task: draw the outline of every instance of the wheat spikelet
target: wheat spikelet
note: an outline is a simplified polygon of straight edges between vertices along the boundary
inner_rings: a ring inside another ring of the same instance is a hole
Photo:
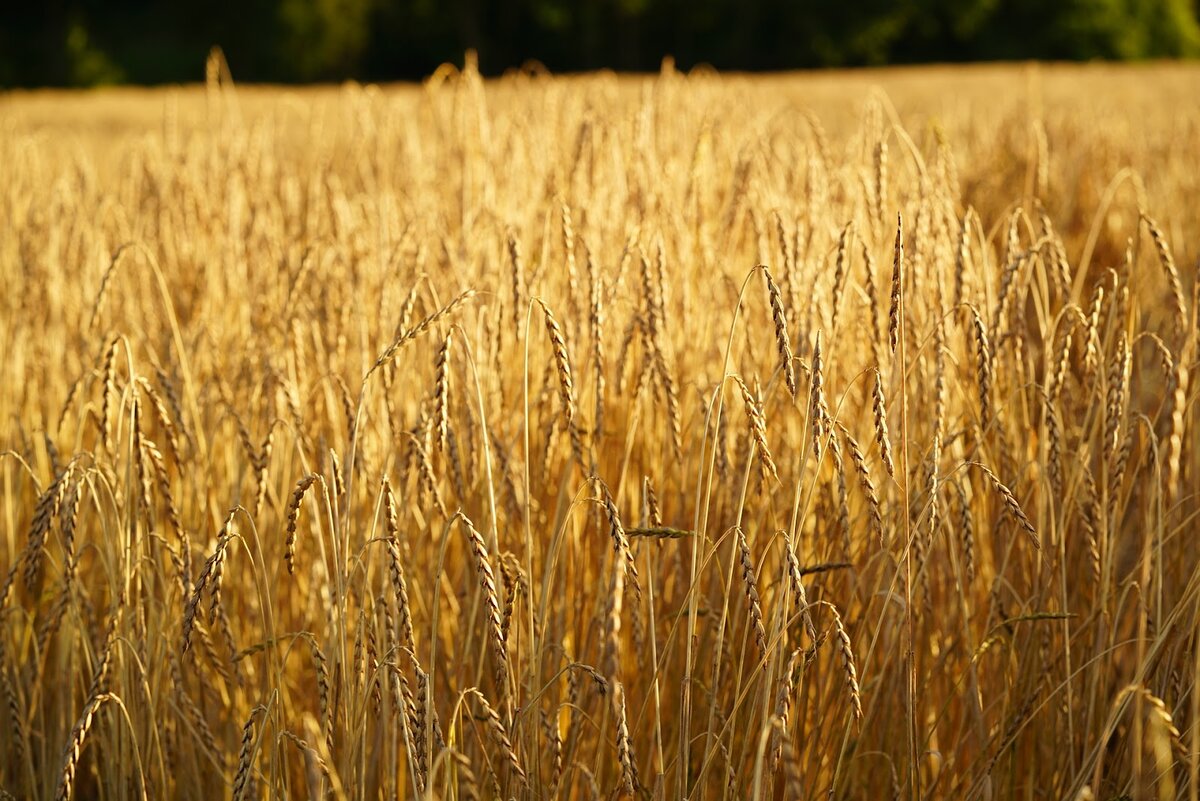
[[[855,719],[861,723],[863,716],[863,711],[861,701],[861,695],[856,664],[849,636],[844,626],[839,612],[833,604],[829,604],[833,618],[835,631],[846,677],[846,682]]]
[[[31,592],[35,591],[40,574],[41,562],[47,534],[59,512],[64,497],[70,484],[70,475],[73,471],[73,467],[69,467],[57,476],[54,480],[40,496],[35,509],[24,554],[24,567],[23,578],[26,588]],[[0,597],[0,601],[7,598],[7,589]]]
[[[600,500],[603,506],[609,525],[611,537],[616,557],[622,564],[622,570],[626,579],[630,580],[636,597],[640,599],[641,591],[638,572],[634,558],[630,548],[626,531],[621,521],[616,505],[606,484],[600,478],[594,478],[600,493]]]
[[[319,724],[325,739],[326,752],[332,756],[334,750],[333,728],[334,724],[331,699],[330,676],[327,657],[317,641],[316,637],[306,631],[302,636],[308,643],[315,670],[320,715]]]
[[[816,643],[819,638],[809,608],[809,603],[803,581],[803,573],[799,563],[792,537],[785,532],[780,532],[784,542],[785,558],[785,569],[794,597],[794,608],[800,615],[811,643]]]
[[[989,427],[991,419],[990,392],[992,372],[992,358],[990,345],[984,322],[975,307],[969,307],[972,319],[972,325],[976,349],[976,376],[978,388],[980,408],[980,427],[985,430]]]
[[[162,397],[144,376],[139,375],[134,379],[140,393],[144,393],[151,401],[151,407],[154,411],[159,426],[166,435],[171,455],[178,465],[181,458],[181,448],[177,429]]]
[[[389,560],[389,574],[400,620],[401,646],[414,647],[414,630],[405,574],[398,538],[399,533],[398,518],[395,499],[389,482],[385,476],[383,483],[383,498],[385,518],[386,544]]]
[[[846,444],[862,491],[867,501],[868,511],[872,528],[875,532],[878,542],[882,547],[884,540],[884,535],[881,502],[870,474],[865,455],[862,451],[860,445],[841,422],[837,420],[835,424]]]
[[[744,531],[740,526],[736,526],[735,531],[745,595],[749,622],[760,657],[765,659],[767,655],[767,636],[758,588],[757,572]]]
[[[549,781],[550,798],[557,797],[562,780],[564,764],[563,742],[558,723],[558,713],[556,709],[553,717],[542,710],[541,717],[545,737],[548,743],[551,760],[551,775]]]
[[[787,326],[787,319],[783,304],[781,291],[775,282],[768,267],[764,265],[760,265],[767,287],[780,363],[789,393],[794,400],[798,391],[793,362],[793,356]]]
[[[778,480],[778,471],[766,441],[766,425],[765,416],[755,397],[743,381],[738,376],[732,376],[741,393],[749,425],[751,439],[757,449],[760,462],[761,476],[764,485],[768,477],[772,477]]]
[[[1190,372],[1187,362],[1195,351],[1198,341],[1197,334],[1194,329],[1177,360],[1173,379],[1174,391],[1170,406],[1171,410],[1166,461],[1167,467],[1165,480],[1168,491],[1168,500],[1175,500],[1181,472]]]
[[[25,715],[13,682],[4,663],[4,645],[0,642],[0,690],[3,694],[11,728],[12,741],[12,751],[18,763],[23,763],[26,758],[28,747],[28,735],[25,722]]]
[[[821,455],[821,440],[829,431],[831,423],[823,387],[822,332],[818,329],[813,350],[810,374],[810,423],[814,458],[819,460]]]
[[[805,794],[804,773],[798,757],[786,731],[786,722],[776,717],[772,722],[779,739],[779,763],[783,770],[784,776],[784,785],[788,798],[798,799],[803,798]]]
[[[954,484],[960,508],[959,531],[964,557],[964,570],[968,584],[973,584],[976,572],[975,561],[974,526],[969,502],[962,481],[955,481]]]
[[[619,790],[619,797],[632,797],[641,787],[634,757],[625,706],[625,700],[623,688],[620,682],[614,682],[613,689],[613,702],[617,723],[617,745],[618,761],[621,772],[621,782]]]
[[[982,463],[975,462],[971,463],[980,469],[987,477],[1008,510],[1026,532],[1035,548],[1040,550],[1041,546],[1035,527],[1021,508],[1011,490],[1003,484],[992,470]]]
[[[786,738],[796,677],[800,669],[804,649],[798,646],[790,654],[781,674],[775,702],[775,730],[773,734],[772,756],[771,758],[772,770],[777,771],[783,758],[784,742]]]
[[[577,414],[574,393],[574,382],[570,361],[561,327],[548,306],[542,300],[536,299],[544,313],[545,327],[550,341],[559,384],[559,392],[565,422],[571,442],[572,452],[581,470],[586,473],[588,469],[585,459],[581,433],[576,420]]]
[[[1099,348],[1098,333],[1100,318],[1104,302],[1105,292],[1103,283],[1098,283],[1094,291],[1091,305],[1086,316],[1085,340],[1086,344],[1085,370],[1089,375],[1096,368],[1099,357]]]
[[[297,527],[301,505],[305,494],[318,478],[316,474],[310,473],[298,481],[290,497],[286,512],[285,562],[289,574],[293,574],[295,570],[295,555],[297,536]]]
[[[900,318],[903,313],[902,293],[903,275],[903,255],[904,251],[902,238],[903,228],[902,218],[898,213],[897,218],[897,228],[894,249],[894,259],[891,286],[888,335],[890,350],[894,356],[899,339]]]
[[[888,147],[886,138],[881,137],[877,143],[874,152],[874,174],[875,178],[874,207],[874,214],[877,225],[882,225],[884,218],[884,208],[887,192],[887,179]]]
[[[496,745],[500,749],[508,764],[512,775],[516,777],[522,787],[528,787],[528,780],[527,775],[520,762],[511,740],[497,712],[482,693],[477,688],[471,688],[465,692],[474,697],[477,701],[484,715],[488,730]]]
[[[435,369],[434,410],[433,415],[436,433],[435,442],[439,451],[445,451],[448,433],[449,421],[448,409],[450,388],[450,377],[449,362],[452,338],[452,332],[447,334],[437,352],[435,363]]]
[[[578,288],[575,246],[575,234],[570,207],[564,202],[560,205],[561,213],[561,233],[567,269],[569,296],[573,307],[577,304]]]
[[[853,222],[849,222],[843,228],[839,236],[836,255],[834,281],[831,300],[832,314],[830,328],[834,335],[838,330],[838,322],[841,306],[841,299],[846,283],[848,268],[847,261],[849,257],[847,248]]]
[[[594,387],[593,436],[598,440],[603,433],[604,427],[606,381],[605,372],[605,354],[603,342],[604,332],[605,312],[601,282],[591,249],[584,243],[587,270],[591,289],[589,309],[589,324],[592,342],[592,362],[594,377]]]
[[[236,535],[231,528],[233,518],[237,510],[236,506],[227,516],[218,537],[217,544],[213,553],[206,562],[196,582],[195,587],[185,609],[182,638],[181,653],[185,653],[190,649],[192,633],[201,599],[210,582],[217,583],[219,579],[229,543]],[[210,614],[210,621],[219,603],[219,597],[214,593]]]
[[[121,341],[120,337],[114,337],[110,342],[104,353],[101,371],[103,377],[100,420],[102,428],[101,442],[105,451],[112,451],[112,407],[113,397],[116,393],[116,354]]]
[[[1158,255],[1160,264],[1167,278],[1172,295],[1176,335],[1182,337],[1187,330],[1187,316],[1185,299],[1179,273],[1169,246],[1166,241],[1165,237],[1155,221],[1142,210],[1139,214],[1141,220],[1146,224]]]
[[[966,287],[966,270],[970,255],[969,241],[970,237],[970,209],[964,212],[959,225],[959,232],[955,254],[953,305],[955,309],[963,304]]]
[[[1107,380],[1107,390],[1105,410],[1105,423],[1103,447],[1106,458],[1111,459],[1116,452],[1120,443],[1120,426],[1124,416],[1128,386],[1130,362],[1131,356],[1126,336],[1123,331],[1118,339],[1117,350],[1110,365]]]
[[[650,526],[648,527],[632,527],[626,530],[627,536],[631,538],[642,538],[658,540],[676,540],[696,536],[696,531],[686,530],[662,526]]]
[[[846,472],[843,455],[838,437],[832,435],[829,440],[829,446],[833,458],[836,476],[838,512],[838,527],[841,534],[843,557],[848,560],[852,559],[853,548]]]
[[[232,785],[232,793],[234,801],[240,801],[248,794],[253,794],[253,780],[252,775],[253,769],[254,753],[257,749],[254,728],[254,723],[260,714],[266,714],[266,707],[259,705],[252,709],[242,729],[237,769]]]
[[[879,371],[874,369],[873,400],[873,417],[876,441],[879,447],[881,460],[888,475],[894,479],[895,475],[895,468],[887,421],[887,416],[882,381]]]
[[[471,520],[460,511],[454,516],[460,522],[468,540],[474,561],[487,612],[490,636],[495,664],[494,668],[497,687],[502,693],[507,689],[508,669],[507,647],[503,627],[503,621],[495,578],[486,544]]]
[[[305,740],[290,731],[285,730],[280,733],[280,737],[289,741],[309,759],[313,762],[324,778],[332,783],[333,779],[329,766],[316,750]]]
[[[463,292],[441,308],[395,338],[392,342],[379,356],[364,378],[364,382],[373,373],[391,362],[401,347],[407,342],[419,337],[434,325],[476,294],[474,289]]]
[[[71,731],[63,760],[63,766],[58,776],[58,781],[55,793],[55,801],[66,801],[71,798],[75,776],[87,736],[101,707],[107,702],[113,700],[114,696],[108,693],[103,693],[91,697],[78,720]]]

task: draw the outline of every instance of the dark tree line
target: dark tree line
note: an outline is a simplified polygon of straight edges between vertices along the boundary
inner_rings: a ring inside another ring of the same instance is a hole
[[[236,79],[246,81],[381,80],[423,77],[445,61],[460,62],[465,49],[476,49],[483,72],[491,75],[534,59],[556,72],[602,68],[656,70],[664,54],[673,55],[681,69],[705,62],[723,70],[776,70],[810,67],[1026,59],[1130,59],[1200,56],[1199,0],[506,0],[37,0],[7,0],[0,11],[0,86],[79,85],[126,81],[140,83],[189,82],[202,78],[204,58],[213,44],[223,47]]]

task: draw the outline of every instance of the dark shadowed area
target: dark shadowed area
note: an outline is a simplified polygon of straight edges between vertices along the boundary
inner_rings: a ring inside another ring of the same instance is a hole
[[[485,75],[538,63],[555,72],[603,69],[654,71],[667,54],[684,70],[705,63],[722,70],[778,70],[818,67],[1005,60],[1116,60],[1191,57],[1200,54],[1197,0],[861,0],[851,3],[822,0],[421,0],[206,0],[48,0],[36,3],[6,3],[0,14],[0,86],[87,86],[116,83],[154,84],[198,81],[207,51],[220,45],[239,81],[291,83],[318,81],[419,79],[446,61],[460,62],[466,50],[476,50]]]

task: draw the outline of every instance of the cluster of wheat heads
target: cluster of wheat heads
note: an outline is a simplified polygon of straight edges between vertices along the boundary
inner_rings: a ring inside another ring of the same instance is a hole
[[[1179,75],[1165,74],[1117,97],[1114,75],[1046,71],[1044,110],[1019,70],[998,73],[1019,99],[1003,102],[987,72],[958,85],[934,71],[871,90],[849,77],[732,79],[667,71],[647,78],[512,76],[493,82],[445,69],[422,87],[276,92],[233,87],[215,70],[206,89],[77,99],[135,119],[64,131],[23,124],[18,100],[0,137],[2,314],[0,524],[0,788],[11,798],[677,799],[1198,797],[1200,713],[1196,266],[1200,110],[1170,93]]]

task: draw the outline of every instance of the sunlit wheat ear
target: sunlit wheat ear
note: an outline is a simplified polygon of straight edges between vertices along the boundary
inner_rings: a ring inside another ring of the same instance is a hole
[[[298,523],[300,510],[304,496],[317,479],[317,474],[310,473],[298,481],[290,497],[286,511],[285,561],[289,575],[294,573]]]
[[[279,733],[280,737],[289,741],[306,756],[306,758],[310,759],[323,776],[325,780],[332,783],[333,776],[328,765],[315,748],[306,741],[292,732],[286,730]]]
[[[617,738],[617,752],[621,775],[620,796],[631,797],[641,788],[636,765],[626,712],[624,689],[619,681],[613,683],[613,704],[616,716]]]
[[[572,308],[575,308],[576,300],[578,296],[578,286],[575,247],[575,231],[570,207],[565,202],[560,205],[561,213],[561,227],[562,241],[566,262],[569,290]]]
[[[46,539],[54,520],[57,516],[63,500],[71,483],[70,477],[74,467],[69,467],[59,474],[41,495],[35,508],[24,554],[24,583],[28,591],[35,592],[41,573],[41,562]],[[0,598],[2,600],[7,598],[7,591]]]
[[[833,616],[835,632],[845,674],[847,688],[850,698],[853,713],[856,720],[861,723],[863,717],[863,713],[857,667],[849,636],[845,628],[840,614],[836,607],[830,602],[829,606]]]
[[[383,483],[383,500],[387,549],[389,560],[389,574],[395,601],[400,618],[401,646],[414,647],[414,629],[404,568],[399,542],[398,514],[395,499],[389,482],[385,476]]]
[[[1117,345],[1117,349],[1110,364],[1106,382],[1107,388],[1105,410],[1105,421],[1103,451],[1106,458],[1111,460],[1117,450],[1120,440],[1120,428],[1125,411],[1130,367],[1130,352],[1125,332],[1121,332]]]
[[[308,643],[314,667],[320,717],[319,721],[320,729],[324,736],[326,751],[332,757],[334,750],[334,731],[333,708],[331,704],[331,695],[330,674],[327,657],[317,641],[316,637],[309,633],[305,632],[303,637]]]
[[[852,436],[843,424],[839,421],[836,426],[845,442],[850,455],[859,484],[868,504],[868,512],[871,522],[871,526],[875,533],[879,544],[883,545],[884,539],[881,503],[864,454],[856,439]]]
[[[565,422],[571,442],[572,452],[578,465],[583,472],[588,472],[580,430],[578,426],[572,369],[561,326],[548,306],[542,300],[536,299],[544,314],[545,327],[550,341],[559,384],[559,392]]]
[[[767,637],[758,587],[757,573],[753,558],[743,529],[737,525],[735,532],[747,609],[749,624],[753,634],[760,658],[765,658],[767,654]]]
[[[529,784],[527,775],[521,764],[512,742],[504,726],[499,714],[482,693],[477,688],[471,688],[465,692],[475,698],[484,716],[487,731],[509,766],[510,771],[523,788]]]
[[[783,754],[784,745],[783,740],[788,737],[787,731],[788,727],[796,676],[800,669],[804,647],[796,647],[789,656],[779,680],[779,687],[776,694],[775,707],[775,719],[776,725],[772,737],[774,744],[772,748],[772,770],[778,770]]]
[[[1155,221],[1143,211],[1140,215],[1141,220],[1145,223],[1149,231],[1159,258],[1159,261],[1168,281],[1172,295],[1176,336],[1183,337],[1187,330],[1187,315],[1185,298],[1179,273],[1176,267],[1173,255],[1164,235]]]
[[[777,348],[786,385],[791,396],[795,400],[797,393],[797,385],[793,360],[793,355],[787,327],[787,319],[783,304],[782,294],[766,265],[760,265],[764,276],[768,291],[768,296],[774,327]]]
[[[110,451],[112,447],[112,408],[113,400],[117,393],[116,388],[116,358],[118,347],[121,342],[120,337],[114,337],[105,351],[101,369],[101,373],[103,377],[102,389],[101,412],[100,418],[102,429],[102,435],[101,440],[104,450]]]
[[[769,477],[778,481],[778,471],[766,441],[766,425],[765,416],[753,394],[740,377],[732,376],[740,391],[748,420],[751,438],[758,451],[763,482]]]
[[[884,207],[887,195],[887,183],[888,147],[886,137],[881,137],[877,143],[874,152],[874,173],[875,177],[874,208],[876,223],[882,225],[884,218]]]
[[[437,709],[433,702],[432,691],[429,674],[423,670],[419,661],[414,653],[410,651],[408,655],[416,680],[416,699],[421,717],[421,729],[427,729],[432,736],[432,744],[435,754],[446,747],[445,739]]]
[[[237,509],[236,507],[229,512],[218,536],[217,544],[213,553],[206,562],[196,582],[193,593],[186,606],[184,615],[181,652],[186,653],[190,648],[195,621],[203,594],[221,573],[230,541],[236,536],[231,527]],[[219,597],[214,596],[213,609],[219,604]]]
[[[549,783],[550,797],[556,797],[563,777],[564,767],[563,739],[559,728],[558,717],[558,710],[554,709],[549,715],[543,708],[541,712],[541,720],[545,738],[550,752],[551,772]]]
[[[821,455],[821,441],[829,431],[831,425],[824,390],[824,382],[822,348],[822,332],[818,329],[813,350],[810,374],[810,397],[809,412],[813,451],[814,458],[819,460]]]
[[[476,290],[470,289],[460,294],[444,306],[420,321],[414,326],[396,337],[393,341],[380,355],[367,373],[366,379],[377,370],[390,363],[404,344],[422,335],[438,322],[451,313],[459,306],[475,296]]]
[[[521,311],[524,307],[522,288],[525,277],[521,246],[514,229],[509,227],[506,232],[506,241],[510,264],[510,271],[512,299],[513,330],[521,331]]]
[[[829,447],[833,460],[836,473],[838,513],[838,528],[841,535],[843,558],[849,561],[853,556],[853,547],[849,505],[846,472],[841,446],[837,435],[832,435],[829,440]]]
[[[123,592],[117,599],[108,616],[104,640],[100,650],[100,656],[88,692],[88,697],[94,697],[109,690],[109,681],[114,655],[113,650],[116,642],[122,614],[127,603],[127,597]]]
[[[415,459],[418,471],[420,484],[427,498],[431,498],[439,514],[444,518],[449,516],[442,494],[437,481],[429,455],[420,438],[411,432],[407,432],[409,442],[410,452]]]
[[[831,321],[831,336],[837,336],[842,297],[846,284],[849,267],[850,256],[848,250],[848,242],[852,230],[853,222],[849,222],[843,228],[839,236],[835,264],[834,282],[831,299],[832,314]]]
[[[786,730],[786,722],[775,716],[772,721],[779,739],[779,767],[782,768],[787,798],[799,799],[805,797],[806,791],[806,785],[804,777],[804,769]]]
[[[241,741],[239,752],[238,766],[234,778],[232,792],[234,801],[240,801],[252,792],[253,781],[252,777],[255,746],[255,737],[254,724],[259,715],[266,713],[266,708],[260,705],[252,709],[242,729]]]
[[[1140,696],[1149,706],[1151,715],[1166,736],[1169,746],[1181,763],[1189,759],[1187,746],[1183,743],[1182,736],[1166,703],[1143,685],[1137,684],[1132,684],[1125,687],[1117,696],[1117,705],[1123,699],[1132,694]],[[1173,760],[1169,757],[1164,761],[1169,765]],[[1157,758],[1162,759],[1161,755]]]
[[[78,720],[71,731],[65,753],[55,793],[55,801],[68,801],[72,796],[73,785],[86,738],[101,707],[115,697],[110,694],[104,693],[91,697]]]
[[[875,433],[875,438],[880,451],[880,457],[886,471],[890,477],[895,478],[895,468],[887,421],[887,414],[881,376],[878,369],[875,369],[872,397],[873,403],[872,407]]]
[[[976,309],[972,306],[968,306],[971,315],[976,353],[976,375],[980,408],[980,427],[984,430],[988,430],[991,419],[991,405],[992,361],[991,347],[984,321]]]
[[[497,688],[502,692],[506,692],[509,670],[507,648],[503,628],[503,620],[495,576],[487,546],[482,536],[471,521],[460,511],[456,515],[467,537],[474,562],[487,613],[489,631],[495,664],[494,668]]]
[[[638,572],[625,529],[620,518],[619,512],[606,484],[600,478],[593,478],[598,488],[602,505],[608,522],[615,555],[626,578],[631,582],[636,597],[640,598],[641,592]]]
[[[645,518],[650,528],[662,527],[663,521],[657,495],[649,476],[643,476],[643,492],[645,504]]]
[[[1058,290],[1064,299],[1070,299],[1072,292],[1072,284],[1073,280],[1070,266],[1063,241],[1055,231],[1049,216],[1043,206],[1039,203],[1039,220],[1045,236],[1048,240],[1047,247],[1050,252],[1053,269],[1051,273],[1057,285]]]
[[[897,214],[897,228],[894,249],[894,259],[891,285],[888,334],[890,349],[894,355],[898,344],[901,316],[904,312],[902,307],[903,265],[904,256],[903,239],[903,225],[902,216]]]
[[[971,211],[969,207],[963,214],[959,222],[958,236],[955,251],[954,285],[953,292],[953,307],[957,308],[965,301],[967,268],[970,258],[970,217]]]
[[[1091,304],[1088,311],[1085,338],[1086,345],[1085,362],[1085,372],[1090,376],[1098,364],[1100,347],[1098,339],[1099,324],[1105,296],[1105,290],[1103,282],[1098,282],[1094,290]]]
[[[784,543],[785,562],[784,567],[787,579],[792,589],[794,600],[794,610],[792,614],[799,613],[806,632],[810,639],[810,643],[817,643],[818,635],[811,614],[810,606],[803,580],[803,574],[792,537],[786,532],[778,532]]]
[[[1185,418],[1188,407],[1187,401],[1189,389],[1190,370],[1187,361],[1193,357],[1200,344],[1200,333],[1193,327],[1176,363],[1173,379],[1174,391],[1170,406],[1171,412],[1167,440],[1167,451],[1166,462],[1167,466],[1166,485],[1168,489],[1168,500],[1173,501],[1177,498],[1181,488],[1179,481],[1183,464],[1182,455],[1186,431]],[[1195,307],[1200,290],[1193,289],[1193,304]]]
[[[584,243],[587,270],[590,284],[589,325],[591,330],[592,348],[591,360],[592,364],[594,387],[593,436],[597,441],[604,432],[606,377],[605,373],[606,363],[604,340],[605,308],[601,279],[591,249]]]
[[[330,448],[328,452],[330,461],[330,470],[332,474],[335,495],[339,500],[344,497],[346,490],[346,478],[342,463],[336,450]]]
[[[1006,508],[1026,533],[1035,548],[1040,550],[1041,545],[1034,526],[1023,510],[1010,489],[1002,483],[993,471],[984,464],[977,462],[970,463],[981,470],[989,480],[994,490],[1000,497]]]
[[[449,415],[448,410],[450,389],[450,367],[449,363],[452,339],[452,332],[447,334],[437,352],[435,367],[434,410],[433,414],[436,433],[435,442],[439,451],[445,451],[449,422]]]
[[[968,584],[973,584],[976,572],[975,561],[974,522],[969,503],[962,480],[954,482],[960,510],[959,531],[963,552],[964,571]]]
[[[177,464],[181,463],[182,455],[179,434],[166,403],[163,398],[153,387],[145,377],[138,375],[135,380],[139,393],[143,394],[150,399],[155,418],[159,426],[166,435],[170,453],[172,458]]]

